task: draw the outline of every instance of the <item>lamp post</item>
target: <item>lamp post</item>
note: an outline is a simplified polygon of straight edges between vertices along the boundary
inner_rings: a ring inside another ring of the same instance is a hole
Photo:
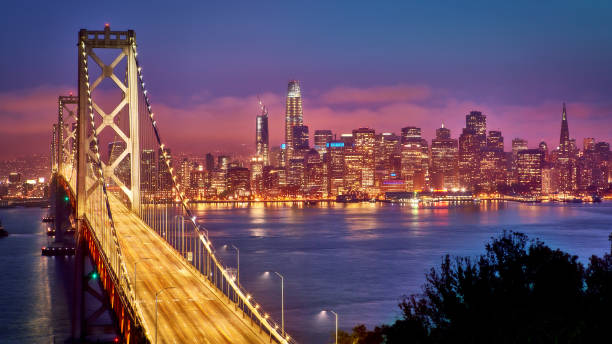
[[[237,254],[237,284],[240,285],[240,278],[239,280],[240,274],[240,252],[238,248],[234,245],[232,244],[231,246],[236,250]]]
[[[330,310],[328,311],[335,315],[335,343],[337,344],[338,342],[338,314],[332,310]],[[327,310],[324,310],[324,312],[327,312]]]
[[[283,337],[285,336],[284,325],[284,276],[279,273],[275,271],[274,272],[275,274],[280,277],[281,281],[281,326]]]
[[[161,289],[155,293],[155,344],[157,344],[158,332],[158,306],[157,308],[158,300],[158,296],[164,291],[170,289],[174,289],[177,287],[171,286],[170,287],[166,287]]]
[[[137,301],[136,287],[137,285],[137,269],[136,271],[137,263],[138,263],[145,260],[151,260],[151,258],[141,258],[134,263],[134,300]]]

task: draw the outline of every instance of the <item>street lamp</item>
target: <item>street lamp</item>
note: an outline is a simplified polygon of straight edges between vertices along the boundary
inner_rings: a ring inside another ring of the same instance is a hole
[[[280,277],[281,281],[281,325],[282,335],[285,336],[284,325],[284,276],[279,273],[275,271],[271,271],[273,272],[278,276]]]
[[[240,271],[240,252],[239,250],[236,246],[232,244],[231,246],[236,250],[237,254],[237,284],[240,285],[240,279],[239,281]]]
[[[333,313],[335,316],[335,343],[337,344],[338,342],[338,314],[332,310],[329,310],[329,312]],[[327,312],[327,310],[323,310],[323,312]]]
[[[170,289],[174,289],[177,287],[169,286],[171,287],[166,287],[161,289],[155,293],[155,344],[157,344],[158,332],[158,306],[157,308],[158,300],[158,296],[164,291]]]
[[[151,258],[141,258],[134,263],[134,300],[137,301],[136,287],[137,283],[137,269],[136,271],[137,263],[138,263],[145,260],[151,260]]]

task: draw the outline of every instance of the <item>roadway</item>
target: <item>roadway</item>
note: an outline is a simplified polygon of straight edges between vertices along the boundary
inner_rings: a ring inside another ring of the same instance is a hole
[[[132,282],[134,275],[134,263],[137,262],[136,296],[139,309],[143,317],[143,325],[151,342],[155,344],[155,293],[163,288],[174,287],[161,293],[158,298],[158,343],[270,343],[270,337],[259,331],[259,327],[251,325],[249,318],[244,316],[240,310],[236,311],[232,302],[192,269],[187,262],[174,252],[170,246],[151,229],[136,215],[130,211],[117,199],[109,193],[109,200],[124,260]]]

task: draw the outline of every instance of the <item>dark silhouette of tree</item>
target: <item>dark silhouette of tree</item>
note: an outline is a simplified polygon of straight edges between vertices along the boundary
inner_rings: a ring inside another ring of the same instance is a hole
[[[475,259],[445,256],[438,268],[432,268],[427,275],[422,294],[403,297],[399,305],[403,316],[391,325],[384,325],[368,332],[363,324],[355,328],[351,336],[351,343],[523,343],[589,343],[612,342],[610,331],[612,324],[612,259],[608,254],[602,258],[593,256],[586,271],[577,257],[556,249],[552,249],[539,240],[529,240],[525,233],[505,232],[487,244],[485,254]]]

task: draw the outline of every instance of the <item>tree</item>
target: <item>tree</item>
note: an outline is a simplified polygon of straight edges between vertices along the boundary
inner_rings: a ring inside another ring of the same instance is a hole
[[[612,319],[612,257],[607,255],[602,258],[593,256],[586,271],[577,257],[556,249],[552,249],[539,240],[529,240],[525,233],[505,232],[487,244],[485,253],[476,259],[445,256],[438,268],[432,268],[427,275],[422,294],[403,297],[399,306],[404,316],[391,325],[385,325],[369,332],[363,327],[355,327],[353,334],[359,333],[354,343],[586,343],[601,342],[601,338],[610,338],[609,329]],[[375,340],[366,342],[365,337]]]

